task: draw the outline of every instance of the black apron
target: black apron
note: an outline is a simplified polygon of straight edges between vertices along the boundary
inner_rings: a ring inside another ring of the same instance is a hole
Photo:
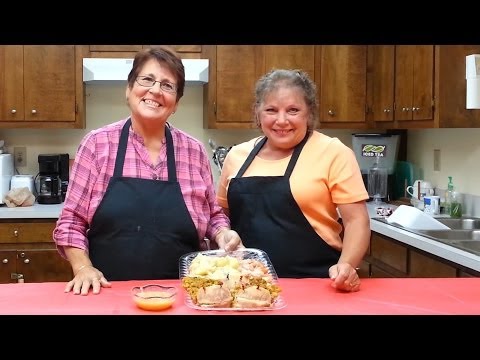
[[[167,125],[165,129],[168,174],[168,181],[164,181],[136,178],[122,177],[131,120],[129,118],[123,127],[118,147],[114,173],[108,185],[106,192],[95,213],[88,233],[90,258],[94,266],[100,270],[108,280],[131,280],[179,278],[179,258],[186,253],[199,250],[199,240],[197,231],[185,203],[177,178],[172,136]]]
[[[267,140],[266,136],[256,145],[243,164],[236,177],[231,179],[228,192],[228,202],[232,229],[237,231],[246,247],[258,248],[266,252],[271,261],[273,266],[279,277],[328,277],[328,268],[338,262],[340,252],[328,245],[314,230],[300,209],[291,192],[289,180],[299,156],[308,138],[308,135],[295,147],[284,176],[263,176],[241,177],[244,173]]]

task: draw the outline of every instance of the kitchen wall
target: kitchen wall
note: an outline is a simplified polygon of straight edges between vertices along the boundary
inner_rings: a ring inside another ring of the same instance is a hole
[[[446,189],[447,176],[453,176],[454,182],[460,192],[480,196],[480,168],[479,164],[480,154],[480,129],[428,129],[426,130],[412,130],[408,132],[408,160],[417,165],[424,177],[441,189]],[[16,169],[23,174],[36,174],[38,170],[38,153],[69,153],[71,158],[74,158],[77,147],[82,137],[90,130],[125,117],[129,114],[125,99],[125,84],[104,84],[86,85],[87,119],[87,128],[83,130],[66,130],[18,129],[0,130],[0,138],[5,140],[7,149],[13,153],[13,146],[27,146],[27,166]],[[229,146],[249,139],[259,134],[258,130],[211,130],[203,129],[202,121],[203,89],[200,85],[188,85],[177,112],[171,119],[172,124],[186,131],[203,142],[210,153],[208,139],[211,138],[219,145]],[[340,138],[346,145],[351,146],[351,134],[359,130],[324,130],[326,134]],[[440,171],[433,171],[433,149],[440,149]],[[213,177],[218,178],[218,171],[212,162]]]
[[[430,180],[437,187],[441,189],[446,189],[448,181],[448,176],[452,176],[454,183],[460,192],[480,196],[480,141],[478,140],[480,136],[480,129],[468,128],[466,129],[440,129],[410,130],[408,133],[408,145],[407,156],[410,161],[417,165],[423,170],[424,178]],[[434,149],[440,149],[440,171],[434,171],[433,167]]]
[[[120,83],[86,85],[86,129],[82,130],[22,129],[0,130],[0,139],[4,139],[8,151],[13,153],[13,146],[27,146],[27,166],[16,169],[22,174],[38,174],[38,153],[69,153],[71,159],[75,157],[77,147],[83,136],[89,131],[105,124],[119,120],[129,115],[129,111],[125,99],[125,84]],[[211,155],[212,153],[208,144],[209,137],[213,139],[217,145],[229,146],[247,140],[260,134],[258,130],[213,130],[203,129],[203,87],[199,85],[188,85],[181,100],[177,111],[170,119],[172,124],[202,141]],[[332,136],[337,136],[351,147],[351,131],[344,130],[334,131],[325,132]],[[214,177],[218,179],[219,171],[212,162],[212,169]]]

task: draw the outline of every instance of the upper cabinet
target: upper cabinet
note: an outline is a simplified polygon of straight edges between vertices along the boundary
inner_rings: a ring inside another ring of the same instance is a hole
[[[367,106],[371,128],[395,128],[402,129],[434,127],[433,117],[434,99],[433,93],[434,85],[434,45],[400,45],[396,46],[388,45],[373,45],[368,47],[367,85],[368,89]]]
[[[32,45],[25,46],[17,45],[0,46],[0,87],[2,96],[0,98],[0,127],[5,128],[84,128],[84,118],[83,109],[84,101],[81,76],[82,72],[82,55],[81,48],[73,45]]]
[[[395,92],[395,45],[389,45],[381,46],[379,45],[368,46],[367,75],[367,113],[370,119],[374,122],[390,122],[388,125],[392,126],[394,118]]]
[[[315,63],[315,79],[319,92],[319,114],[320,128],[367,128],[366,115],[366,88],[367,66],[367,46],[361,45],[328,45],[326,46],[316,46]]]
[[[106,58],[134,58],[134,57],[138,51],[152,45],[89,45],[90,53],[88,57]],[[179,54],[181,58],[188,59],[195,59],[201,57],[202,49],[202,45],[166,45],[173,49]]]
[[[435,102],[434,118],[436,126],[443,128],[480,128],[480,109],[466,109],[466,55],[480,54],[480,45],[443,45],[435,47],[435,82],[434,86]]]
[[[395,47],[395,121],[403,121],[413,122],[433,119],[433,92],[434,58],[434,46],[430,45],[403,45]]]
[[[455,128],[467,128],[480,127],[480,110],[466,110],[466,99],[465,57],[471,54],[480,53],[480,45],[401,45],[393,46],[373,45],[368,47],[367,86],[367,103],[369,128],[376,129]]]
[[[212,129],[251,129],[256,128],[252,110],[254,99],[254,90],[257,80],[269,70],[276,68],[302,69],[310,73],[313,79],[315,67],[314,58],[314,46],[258,45],[203,45],[202,58],[209,58],[209,83],[204,85],[204,127]]]

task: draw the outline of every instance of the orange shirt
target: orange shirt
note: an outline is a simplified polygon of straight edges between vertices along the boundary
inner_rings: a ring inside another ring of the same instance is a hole
[[[314,131],[302,150],[290,179],[292,195],[312,227],[328,244],[341,251],[342,245],[340,234],[342,228],[338,221],[337,204],[347,204],[369,199],[356,158],[352,150],[341,142],[338,138],[333,138],[318,132]],[[230,180],[235,176],[254,146],[258,138],[233,146],[225,159],[219,182],[217,196],[220,205],[228,209],[227,193]],[[257,156],[242,176],[280,176],[284,174],[291,156],[278,160],[266,160]]]

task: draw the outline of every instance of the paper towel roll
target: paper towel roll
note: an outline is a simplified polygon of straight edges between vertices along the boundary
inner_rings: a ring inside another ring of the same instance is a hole
[[[466,81],[467,81],[466,92],[466,109],[480,109],[480,78],[467,78]]]

